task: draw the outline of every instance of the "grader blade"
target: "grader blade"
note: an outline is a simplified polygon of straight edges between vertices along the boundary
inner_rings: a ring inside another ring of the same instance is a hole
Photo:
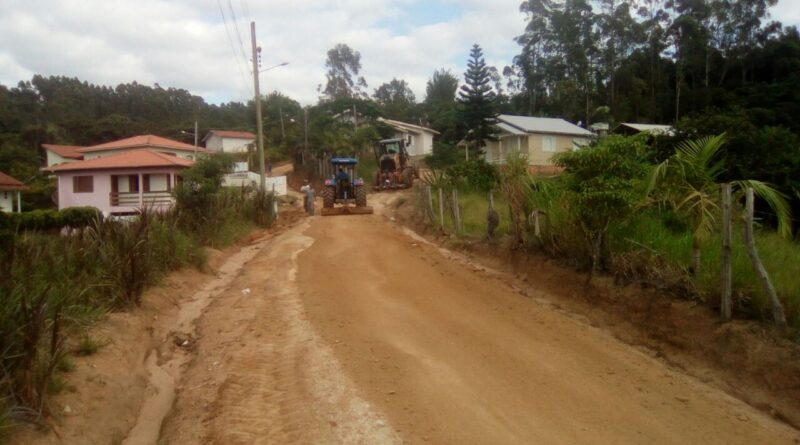
[[[358,207],[352,206],[344,207],[323,208],[320,215],[327,216],[354,215],[368,214],[372,214],[375,212],[371,206]]]

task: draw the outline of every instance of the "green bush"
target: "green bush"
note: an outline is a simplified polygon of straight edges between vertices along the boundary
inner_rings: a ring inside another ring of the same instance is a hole
[[[39,209],[28,212],[20,213],[6,213],[0,212],[0,230],[25,231],[29,230],[44,231],[54,231],[59,230],[65,227],[76,228],[82,228],[88,226],[96,219],[102,217],[102,213],[97,209],[93,207],[73,207],[61,210],[47,209],[48,210]]]
[[[498,173],[496,168],[482,159],[465,161],[450,166],[445,169],[446,175],[450,178],[453,185],[460,189],[467,189],[479,191],[487,191],[495,188],[498,182]]]

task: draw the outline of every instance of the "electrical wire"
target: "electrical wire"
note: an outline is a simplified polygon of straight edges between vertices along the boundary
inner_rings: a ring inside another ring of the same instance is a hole
[[[241,63],[241,59],[237,53],[233,39],[231,35],[221,2],[217,0],[218,7],[222,17],[223,23],[225,30],[236,65],[239,72],[241,76],[243,81],[243,85],[247,88],[248,95],[254,95],[254,91],[251,86],[250,82],[247,81],[247,77],[242,69]],[[247,61],[245,56],[245,58],[245,64]]]

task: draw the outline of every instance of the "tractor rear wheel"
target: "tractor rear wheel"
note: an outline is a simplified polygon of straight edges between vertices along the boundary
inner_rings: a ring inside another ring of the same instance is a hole
[[[367,194],[366,189],[362,186],[357,186],[355,192],[355,199],[357,207],[366,207],[367,203]]]
[[[322,191],[323,205],[324,208],[333,208],[335,200],[335,191],[333,187],[327,187]]]

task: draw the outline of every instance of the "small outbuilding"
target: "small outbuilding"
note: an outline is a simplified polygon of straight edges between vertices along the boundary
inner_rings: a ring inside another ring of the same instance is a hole
[[[11,213],[14,212],[14,205],[16,201],[16,212],[21,212],[21,192],[28,189],[22,182],[0,171],[0,211]]]
[[[256,141],[256,137],[253,133],[246,131],[222,130],[211,130],[203,139],[206,149],[216,152],[235,153],[240,153],[247,152],[249,147],[254,145]]]

